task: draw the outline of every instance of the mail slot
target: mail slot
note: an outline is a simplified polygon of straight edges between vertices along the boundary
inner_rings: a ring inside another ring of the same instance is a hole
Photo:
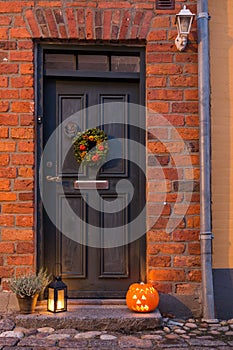
[[[109,189],[109,182],[106,180],[75,180],[74,183],[74,189],[83,189],[87,190],[96,189]]]

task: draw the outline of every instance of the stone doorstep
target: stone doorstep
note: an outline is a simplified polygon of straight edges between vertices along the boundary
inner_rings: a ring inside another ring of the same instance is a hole
[[[75,307],[78,305],[87,305],[85,306],[92,305],[121,305],[125,306],[126,304],[126,303],[125,299],[68,299],[68,308]],[[37,303],[37,308],[35,309],[40,310],[40,308],[41,308],[45,309],[47,306],[47,300],[38,300]]]
[[[82,304],[73,302],[68,302],[68,312],[54,313],[46,311],[46,302],[39,302],[34,314],[25,315],[21,314],[16,315],[15,320],[17,327],[34,328],[51,327],[55,329],[69,328],[74,328],[80,331],[91,331],[95,330],[108,331],[122,331],[127,332],[148,330],[152,330],[162,326],[162,317],[158,309],[150,313],[136,313],[131,311],[124,305],[115,305],[102,300],[102,304]]]

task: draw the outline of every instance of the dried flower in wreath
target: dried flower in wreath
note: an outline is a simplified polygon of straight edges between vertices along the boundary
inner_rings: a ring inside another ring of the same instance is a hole
[[[103,130],[96,128],[91,128],[82,133],[78,133],[73,139],[73,143],[74,155],[75,158],[78,163],[82,163],[83,165],[96,166],[102,163],[106,158],[108,151],[108,137]]]

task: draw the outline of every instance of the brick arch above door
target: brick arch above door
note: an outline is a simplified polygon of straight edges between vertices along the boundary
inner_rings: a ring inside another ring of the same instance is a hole
[[[63,9],[59,8],[48,8],[36,7],[34,8],[26,9],[24,15],[28,30],[32,38],[68,39],[91,40],[105,40],[109,41],[120,40],[146,40],[148,34],[150,30],[151,23],[154,14],[152,10],[136,9],[132,8],[126,9],[113,9],[67,8]]]

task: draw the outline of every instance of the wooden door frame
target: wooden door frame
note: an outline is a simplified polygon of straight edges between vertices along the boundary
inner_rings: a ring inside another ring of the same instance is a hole
[[[35,68],[35,108],[36,114],[35,119],[36,129],[35,172],[35,225],[36,233],[35,237],[36,253],[36,269],[43,267],[44,257],[43,215],[43,209],[42,200],[40,195],[38,170],[39,170],[40,161],[43,151],[43,95],[44,77],[45,73],[43,67],[43,62],[44,52],[50,52],[63,53],[69,51],[77,52],[79,51],[91,53],[100,52],[107,52],[116,53],[124,55],[130,54],[135,55],[140,57],[140,73],[127,73],[105,72],[90,72],[90,74],[80,75],[80,79],[94,78],[95,79],[105,78],[112,80],[133,80],[138,81],[140,90],[139,93],[140,97],[139,104],[145,106],[145,46],[134,46],[114,45],[110,46],[100,45],[85,45],[79,46],[71,44],[57,45],[50,43],[43,44],[45,43],[37,42],[35,46],[34,64]],[[146,281],[146,234],[144,234],[140,242],[140,271],[141,281]],[[145,145],[146,139],[146,135],[139,141]],[[62,72],[57,73],[59,74],[53,76],[62,77]],[[72,78],[72,71],[67,78]]]

